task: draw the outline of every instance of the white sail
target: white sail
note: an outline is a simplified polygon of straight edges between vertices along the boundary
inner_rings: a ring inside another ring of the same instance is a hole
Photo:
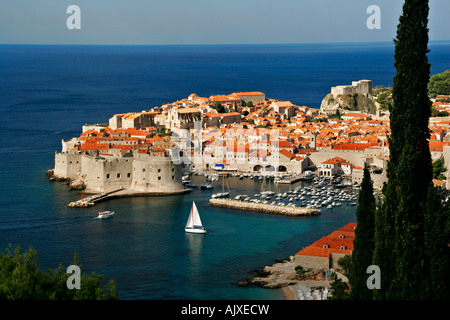
[[[195,204],[195,202],[194,201],[191,210],[186,226],[186,228],[191,228],[194,226],[202,226],[202,224],[198,210]]]
[[[191,211],[189,215],[187,223],[185,228],[192,228],[193,226],[193,208],[192,206]]]
[[[193,202],[193,225],[196,226],[202,226],[202,221],[201,221],[199,213],[195,204],[195,202]]]

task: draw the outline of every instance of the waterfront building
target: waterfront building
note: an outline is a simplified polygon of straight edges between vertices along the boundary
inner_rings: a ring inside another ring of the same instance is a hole
[[[346,255],[351,255],[353,248],[353,241],[355,237],[355,233],[356,223],[350,223],[345,226],[318,240],[309,246],[304,248],[295,254],[295,263],[297,266],[301,266],[305,269],[309,268],[316,269],[339,269],[338,260]]]
[[[81,159],[76,155],[78,151],[92,157],[102,157],[106,159],[122,158],[127,154],[143,156],[160,156],[166,154],[170,157],[179,156],[179,151],[184,150],[183,162],[191,163],[195,158],[195,164],[186,167],[198,172],[211,169],[215,163],[223,164],[225,170],[235,170],[239,172],[282,171],[300,175],[305,170],[316,170],[316,175],[327,176],[344,175],[352,177],[352,182],[359,183],[362,178],[362,169],[367,162],[373,169],[374,188],[381,187],[386,180],[386,162],[389,158],[388,139],[390,132],[388,119],[353,111],[341,115],[341,119],[331,119],[314,109],[295,105],[290,102],[267,98],[263,92],[235,92],[230,94],[201,97],[194,93],[183,99],[157,107],[152,111],[115,114],[109,121],[109,127],[104,124],[84,125],[80,137],[62,141],[62,152],[55,155],[55,173],[61,177],[74,178],[81,172]],[[430,118],[430,150],[433,160],[442,159],[448,164],[450,145],[450,118]],[[370,93],[371,83],[362,81],[351,84],[358,93]],[[218,101],[230,112],[218,113],[215,108]],[[202,125],[195,128],[196,120]]]

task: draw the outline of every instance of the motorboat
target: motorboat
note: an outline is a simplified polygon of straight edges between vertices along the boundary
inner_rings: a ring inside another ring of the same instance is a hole
[[[116,213],[113,211],[100,211],[97,218],[101,219],[106,218],[108,218],[114,215]]]

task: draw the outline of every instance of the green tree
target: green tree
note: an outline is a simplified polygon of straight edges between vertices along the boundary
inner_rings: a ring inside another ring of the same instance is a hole
[[[427,88],[430,70],[427,55],[428,51],[428,23],[429,3],[424,0],[405,0],[403,7],[403,12],[399,21],[395,42],[395,63],[396,72],[393,83],[393,103],[390,109],[390,118],[391,134],[389,140],[390,158],[387,169],[388,182],[384,189],[385,200],[380,210],[376,211],[374,263],[380,267],[382,273],[380,290],[375,290],[374,294],[377,299],[433,299],[432,291],[433,281],[445,278],[441,271],[430,266],[431,258],[436,256],[438,248],[442,248],[448,244],[426,232],[430,227],[430,222],[437,219],[436,213],[442,210],[430,212],[430,207],[441,208],[438,198],[430,195],[432,172],[431,159],[428,140],[430,135],[428,125],[431,109]],[[440,235],[448,223],[443,223],[439,226],[431,224],[439,230],[432,231]],[[448,215],[439,217],[448,219]]]
[[[348,275],[352,265],[352,255],[345,255],[345,256],[341,258],[338,260],[338,264],[343,270],[343,274],[347,276]]]
[[[334,280],[330,285],[331,291],[331,295],[326,299],[331,300],[348,300],[350,297],[349,292],[349,288],[348,284],[341,279],[336,277],[336,275],[334,275]]]
[[[440,94],[443,95],[449,95],[450,93],[450,69],[441,73],[433,75],[429,80],[428,85],[428,93],[433,97]]]
[[[424,218],[425,222],[424,239],[424,249],[427,254],[428,277],[428,284],[425,289],[428,294],[430,299],[445,300],[450,300],[450,275],[448,271],[450,264],[450,219],[448,218],[450,213],[449,203],[441,204],[442,199],[435,187],[430,182],[428,193],[428,206]]]
[[[446,178],[445,177],[442,173],[446,171],[448,171],[447,170],[444,163],[440,158],[432,163],[432,166],[433,178],[436,179],[442,180]]]
[[[356,212],[357,222],[357,226],[355,230],[355,238],[353,243],[352,260],[349,272],[349,283],[351,287],[351,298],[355,300],[371,300],[373,297],[373,292],[367,288],[366,283],[367,277],[366,268],[373,264],[373,253],[375,245],[374,241],[375,227],[375,210],[376,210],[373,186],[368,166],[364,165],[364,174],[359,195],[359,204]]]
[[[214,108],[216,109],[218,113],[226,113],[225,107],[219,102],[215,102],[214,104]]]
[[[93,273],[92,275],[81,274],[81,288],[71,290],[67,288],[66,282],[70,275],[66,273],[65,268],[61,265],[56,269],[50,269],[46,272],[42,272],[38,267],[39,263],[37,252],[30,247],[28,251],[22,253],[19,245],[13,251],[11,244],[6,250],[5,254],[0,252],[0,300],[92,300],[115,299],[119,298],[114,280],[110,280],[106,292],[101,285],[104,276]],[[74,263],[80,267],[77,256],[75,253]]]

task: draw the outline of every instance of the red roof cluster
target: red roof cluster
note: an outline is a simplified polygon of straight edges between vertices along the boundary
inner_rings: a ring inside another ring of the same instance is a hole
[[[296,255],[301,255],[321,257],[329,257],[331,253],[351,254],[353,247],[353,242],[355,235],[354,230],[356,227],[356,223],[350,223],[345,226],[318,240],[309,246],[296,253]]]

